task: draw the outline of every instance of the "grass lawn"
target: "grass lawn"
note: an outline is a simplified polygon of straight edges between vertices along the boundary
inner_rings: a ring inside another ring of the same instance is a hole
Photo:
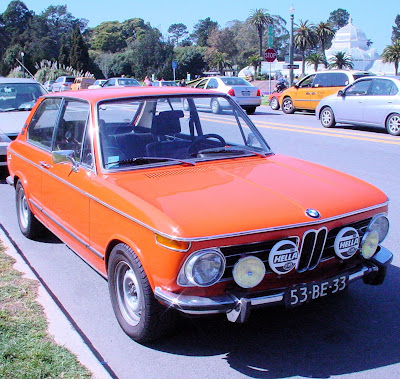
[[[47,321],[41,305],[36,302],[38,282],[33,280],[23,278],[21,273],[13,269],[14,259],[4,253],[4,246],[0,245],[0,378],[88,378],[92,378],[91,373],[79,363],[75,355],[62,346],[57,345],[47,333]]]

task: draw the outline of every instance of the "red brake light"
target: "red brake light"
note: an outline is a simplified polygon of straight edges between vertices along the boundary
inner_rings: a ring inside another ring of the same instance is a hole
[[[257,95],[255,96],[261,96],[261,93],[259,88],[257,91]]]
[[[235,92],[233,88],[231,88],[230,90],[229,88],[228,95],[233,96],[235,96]]]

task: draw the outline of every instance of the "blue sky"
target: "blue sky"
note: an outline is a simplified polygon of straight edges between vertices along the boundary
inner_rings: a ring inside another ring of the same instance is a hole
[[[76,17],[89,19],[89,27],[93,27],[104,21],[118,20],[123,21],[130,18],[139,17],[150,23],[154,27],[159,28],[163,34],[167,36],[167,28],[174,23],[184,23],[191,32],[194,25],[201,19],[209,17],[223,26],[228,22],[235,19],[243,21],[248,17],[252,9],[265,8],[270,13],[279,15],[289,22],[289,9],[292,4],[295,9],[295,22],[301,20],[309,20],[314,23],[327,20],[331,11],[341,8],[346,9],[352,16],[354,25],[363,30],[367,37],[374,42],[373,46],[380,55],[385,46],[391,43],[391,35],[395,17],[400,13],[400,2],[396,0],[318,0],[279,0],[274,2],[270,1],[212,0],[191,1],[185,0],[133,0],[127,1],[117,0],[26,0],[24,2],[28,8],[38,14],[44,10],[50,5],[67,5],[69,11]],[[0,0],[0,12],[3,13],[10,1]]]

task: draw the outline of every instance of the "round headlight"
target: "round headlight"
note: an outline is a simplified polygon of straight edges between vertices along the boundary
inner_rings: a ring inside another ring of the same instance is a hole
[[[386,237],[388,233],[389,229],[389,222],[388,218],[384,215],[378,215],[372,219],[367,229],[367,232],[375,231],[378,233],[379,243],[381,243]]]
[[[193,254],[187,259],[183,270],[184,276],[190,284],[201,287],[205,287],[210,286],[219,281],[223,274],[225,269],[225,257],[218,250],[206,249]],[[179,280],[178,284],[183,281]]]
[[[263,262],[258,258],[254,256],[248,256],[240,259],[235,265],[233,271],[233,277],[236,283],[243,288],[253,288],[261,282],[265,275],[265,266]]]
[[[367,231],[363,238],[361,245],[361,252],[362,256],[366,259],[370,259],[375,253],[378,247],[379,243],[379,235],[377,231]]]

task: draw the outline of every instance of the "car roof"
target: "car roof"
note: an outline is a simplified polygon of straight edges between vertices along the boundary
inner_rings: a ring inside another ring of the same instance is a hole
[[[34,83],[39,84],[36,80],[32,79],[24,78],[6,78],[0,77],[0,84],[12,84],[23,83],[27,83],[31,84]]]
[[[59,92],[45,95],[44,97],[58,97],[82,99],[94,103],[104,100],[113,99],[133,97],[168,95],[176,96],[183,95],[190,95],[211,94],[215,96],[216,92],[212,90],[199,89],[190,87],[155,86],[138,86],[136,87],[126,87],[104,88],[100,88],[95,91],[89,90],[82,90]],[[222,92],[221,95],[226,96]]]

